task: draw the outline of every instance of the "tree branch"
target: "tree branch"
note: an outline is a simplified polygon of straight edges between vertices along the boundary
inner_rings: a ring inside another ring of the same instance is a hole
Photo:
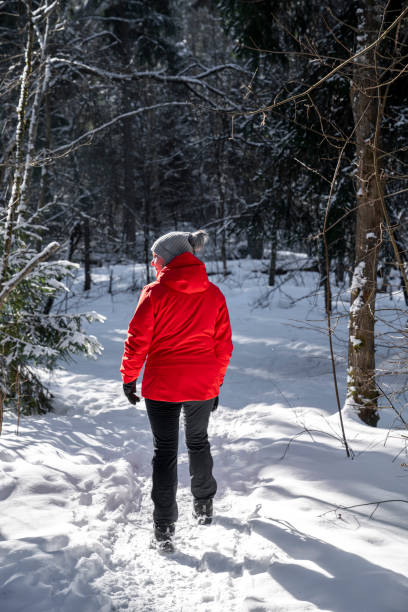
[[[92,139],[94,135],[121,120],[149,111],[161,108],[179,106],[181,107],[186,106],[192,106],[192,102],[182,102],[175,101],[171,102],[166,102],[144,107],[118,115],[109,121],[83,134],[73,141],[50,151],[46,152],[47,157],[45,159],[40,158],[33,164],[41,164],[53,155],[60,153],[67,154],[70,152],[85,139]]]
[[[273,104],[252,111],[248,111],[243,115],[250,116],[268,112],[279,106],[281,106],[288,103],[305,97],[329,79],[335,74],[341,70],[347,65],[377,46],[380,41],[387,36],[392,29],[401,22],[408,12],[408,5],[384,32],[379,37],[367,46],[345,60],[318,81],[303,92],[291,96]]]
[[[0,293],[0,313],[7,298],[14,289],[23,281],[25,277],[37,267],[39,263],[47,259],[53,253],[58,250],[60,246],[58,242],[52,242],[38,254],[29,262],[28,262],[24,268],[5,283]]]

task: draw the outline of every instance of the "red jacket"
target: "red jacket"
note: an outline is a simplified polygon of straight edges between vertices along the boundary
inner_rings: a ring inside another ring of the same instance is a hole
[[[232,353],[231,330],[227,307],[223,294],[213,283],[209,282],[204,264],[188,251],[175,258],[161,270],[157,280],[143,288],[135,313],[130,323],[121,366],[122,377],[125,383],[137,379],[147,357],[142,386],[142,395],[149,399],[174,402],[209,399],[218,395]]]

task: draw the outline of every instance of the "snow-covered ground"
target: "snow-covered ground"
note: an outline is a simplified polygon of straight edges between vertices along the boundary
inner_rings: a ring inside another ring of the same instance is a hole
[[[150,500],[151,436],[143,402],[134,408],[123,397],[118,369],[128,322],[136,306],[138,294],[118,291],[132,282],[132,267],[117,266],[114,271],[114,298],[106,294],[108,271],[100,268],[92,273],[96,284],[86,301],[78,295],[70,300],[106,315],[106,323],[91,328],[105,347],[103,356],[96,361],[83,360],[58,368],[50,382],[56,405],[56,414],[24,419],[17,437],[15,417],[7,412],[0,447],[0,612],[102,612],[126,610],[132,612],[220,612],[263,611],[406,612],[408,608],[407,502],[408,462],[403,431],[384,427],[392,419],[385,416],[376,430],[361,424],[349,409],[344,410],[345,428],[355,459],[347,459],[341,440],[327,342],[320,298],[297,299],[312,292],[316,278],[312,272],[296,278],[273,295],[270,309],[253,309],[253,303],[265,290],[266,276],[259,273],[259,263],[246,260],[231,264],[233,272],[225,282],[214,276],[227,297],[233,329],[234,354],[222,391],[219,410],[211,417],[210,432],[218,486],[214,524],[209,527],[193,525],[186,450],[181,433],[178,494],[180,514],[176,535],[177,553],[165,557],[150,549],[152,505]],[[346,342],[346,322],[340,319],[335,340],[340,388],[344,402]]]

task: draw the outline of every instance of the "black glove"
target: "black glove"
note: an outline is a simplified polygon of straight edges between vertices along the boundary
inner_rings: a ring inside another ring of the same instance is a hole
[[[136,380],[134,380],[134,381],[126,383],[123,384],[123,390],[129,402],[133,405],[134,405],[141,400],[140,399],[136,394]]]
[[[213,404],[213,408],[212,406],[211,412],[213,412],[217,410],[219,402],[219,396],[216,396],[214,399]]]

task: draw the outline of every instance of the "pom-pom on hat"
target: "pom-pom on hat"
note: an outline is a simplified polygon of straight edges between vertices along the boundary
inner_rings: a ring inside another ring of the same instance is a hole
[[[156,240],[152,246],[151,251],[162,257],[166,265],[175,257],[185,252],[189,252],[194,254],[201,250],[208,241],[208,234],[203,230],[199,230],[193,233],[176,231],[167,233]]]

